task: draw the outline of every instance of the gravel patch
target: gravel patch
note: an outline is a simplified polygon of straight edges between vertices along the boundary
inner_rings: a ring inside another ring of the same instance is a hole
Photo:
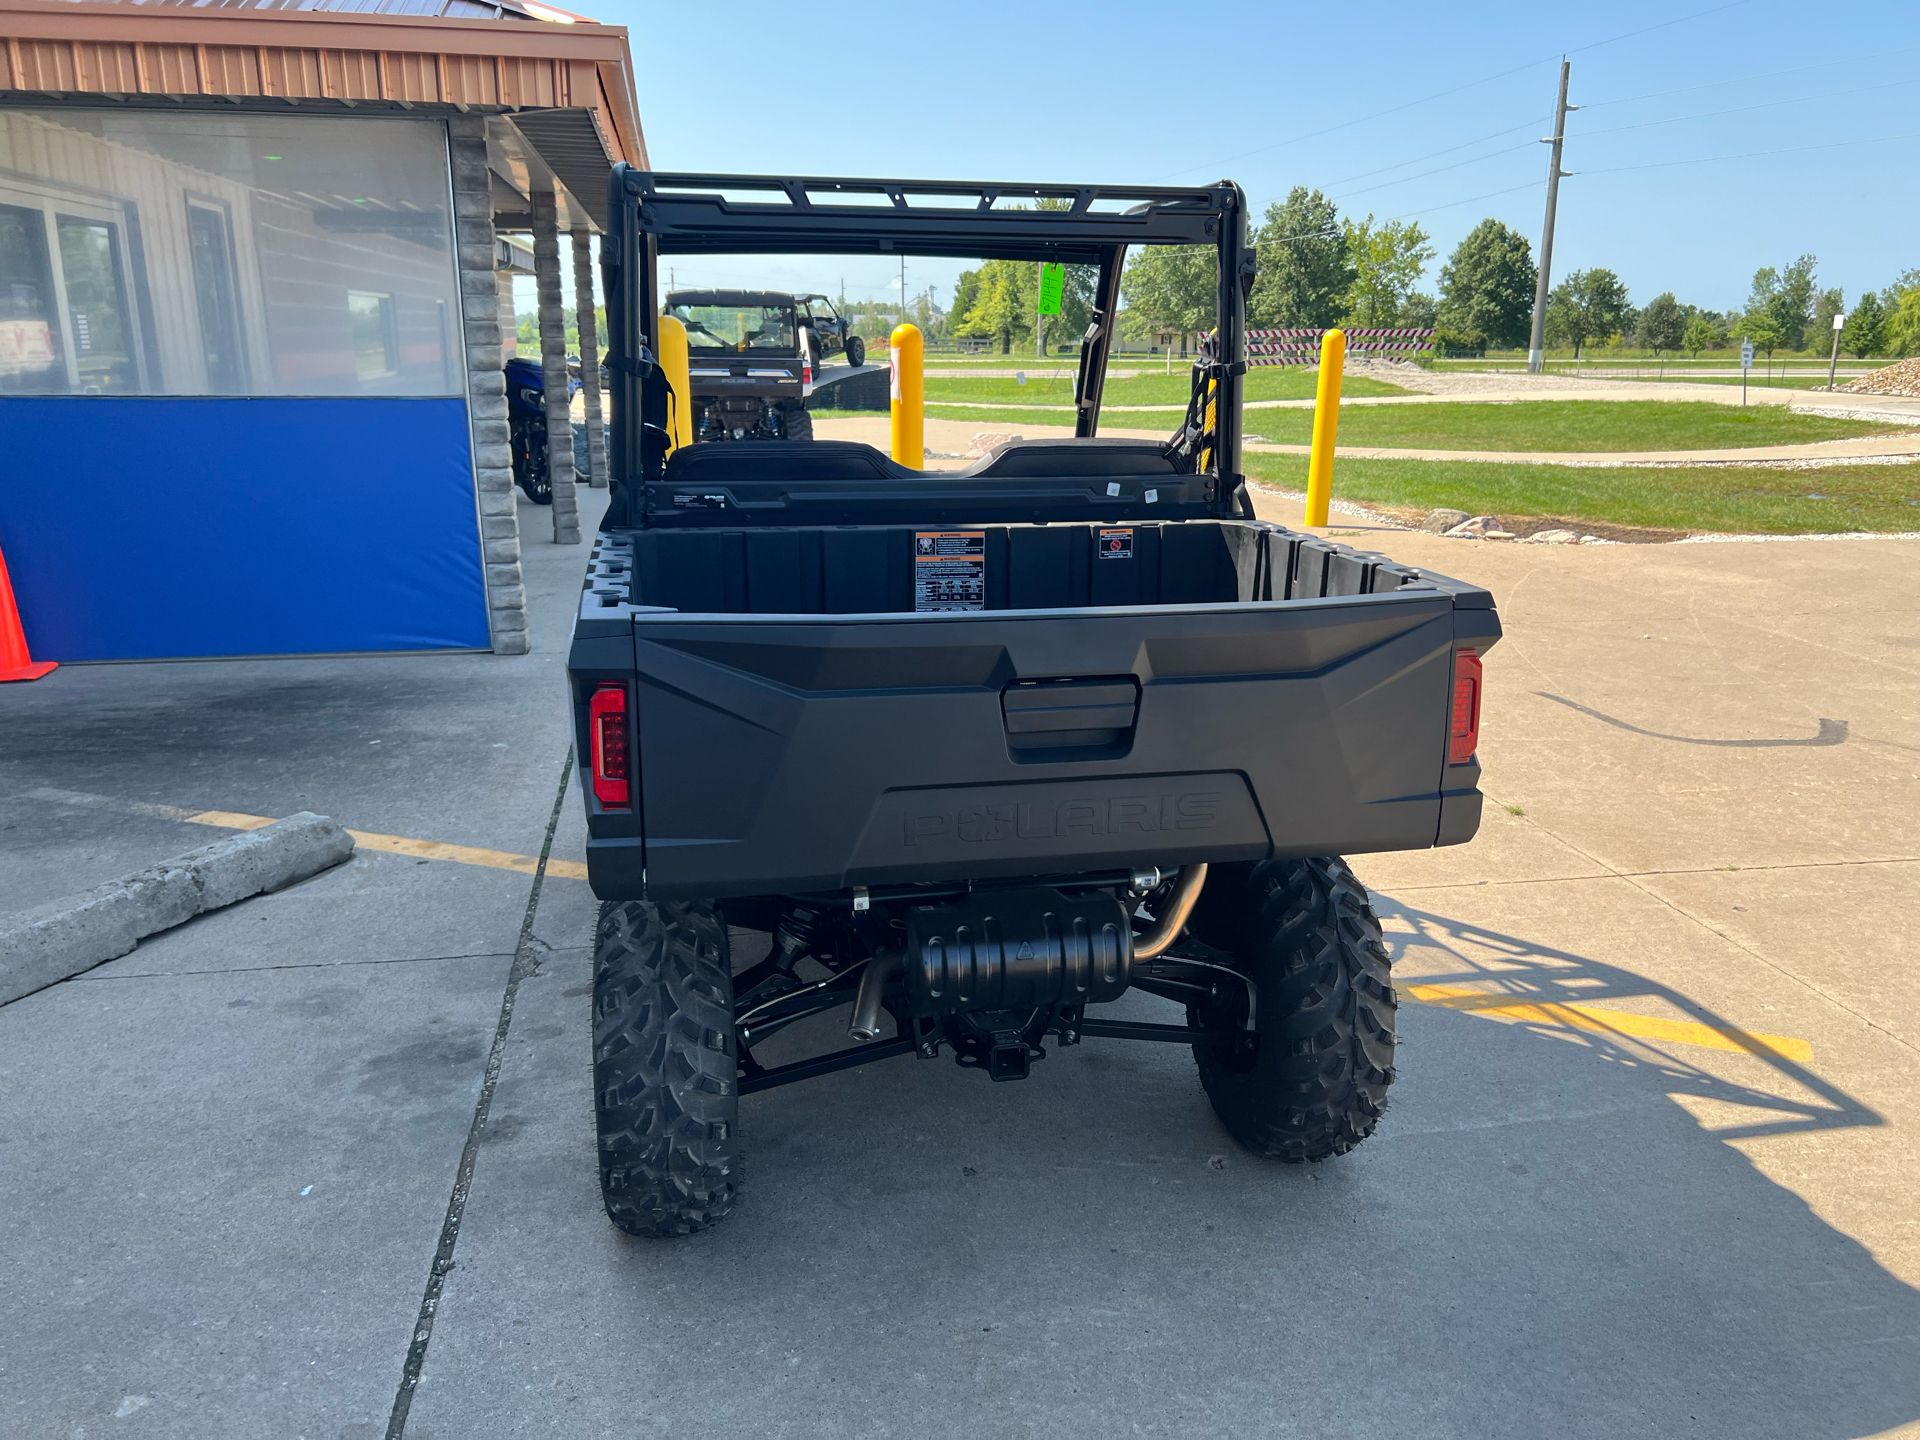
[[[1676,544],[1771,543],[1847,540],[1861,541],[1876,540],[1920,540],[1920,531],[1902,532],[1842,532],[1780,535],[1764,534],[1705,534],[1686,537],[1670,542]]]
[[[1890,395],[1911,398],[1920,398],[1920,357],[1905,359],[1858,377],[1836,388],[1839,393]]]

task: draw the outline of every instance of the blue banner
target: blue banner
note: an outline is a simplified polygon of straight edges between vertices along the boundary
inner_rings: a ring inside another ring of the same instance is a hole
[[[0,398],[0,540],[34,657],[65,661],[486,648],[489,634],[466,405],[462,399],[367,399],[72,396]]]

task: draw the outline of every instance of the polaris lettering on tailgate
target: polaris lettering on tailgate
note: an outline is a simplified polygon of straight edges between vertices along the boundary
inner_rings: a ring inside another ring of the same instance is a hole
[[[1217,822],[1224,797],[1220,792],[1196,792],[1183,794],[1115,796],[1101,800],[1072,799],[1056,803],[1022,801],[963,804],[953,808],[910,812],[904,818],[904,841],[909,847],[935,839],[953,839],[972,845],[999,841],[1108,836],[1211,829]]]
[[[1188,855],[1228,861],[1266,855],[1271,841],[1243,775],[1205,771],[1199,774],[1123,776],[1088,781],[1059,781],[893,790],[877,798],[853,857],[852,871],[937,873],[939,866],[955,863],[995,867],[1037,860],[1089,868],[1146,855],[1162,863],[1178,863]]]

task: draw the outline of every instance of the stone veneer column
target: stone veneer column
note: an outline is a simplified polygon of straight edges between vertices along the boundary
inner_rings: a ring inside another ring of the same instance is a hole
[[[500,312],[500,296],[484,120],[465,115],[449,121],[455,232],[472,449],[492,647],[498,654],[523,654],[529,650],[526,598],[520,560],[520,547],[507,420]]]
[[[600,377],[600,352],[592,284],[593,266],[590,234],[582,228],[572,234],[572,258],[582,374],[589,484],[595,489],[608,486],[608,469]]]
[[[550,186],[535,186],[532,195],[536,282],[538,294],[538,324],[543,370],[552,502],[553,541],[557,544],[578,544],[581,538],[574,478],[572,435],[564,339],[564,324],[555,193]]]

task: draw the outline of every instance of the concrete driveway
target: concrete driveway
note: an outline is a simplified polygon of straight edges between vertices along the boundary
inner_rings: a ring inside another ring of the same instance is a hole
[[[357,828],[466,846],[458,862],[365,848],[343,869],[156,937],[122,960],[0,1010],[0,1435],[371,1437],[1207,1433],[1373,1436],[1856,1436],[1920,1426],[1920,946],[1920,605],[1908,580],[1920,543],[1884,541],[1556,549],[1343,531],[1356,541],[1493,587],[1508,633],[1488,662],[1486,828],[1469,848],[1357,860],[1391,931],[1403,993],[1401,1075],[1381,1133],[1343,1161],[1300,1170],[1252,1162],[1223,1135],[1178,1049],[1093,1041],[999,1087],[950,1064],[900,1060],[750,1099],[748,1190],[726,1226],[679,1244],[628,1241],[598,1211],[587,1069],[592,898],[576,875],[583,827],[563,780],[562,649],[583,552],[528,545],[537,645],[531,656],[78,667],[0,693],[0,896],[24,906],[210,838],[148,805],[277,815],[312,807]]]

